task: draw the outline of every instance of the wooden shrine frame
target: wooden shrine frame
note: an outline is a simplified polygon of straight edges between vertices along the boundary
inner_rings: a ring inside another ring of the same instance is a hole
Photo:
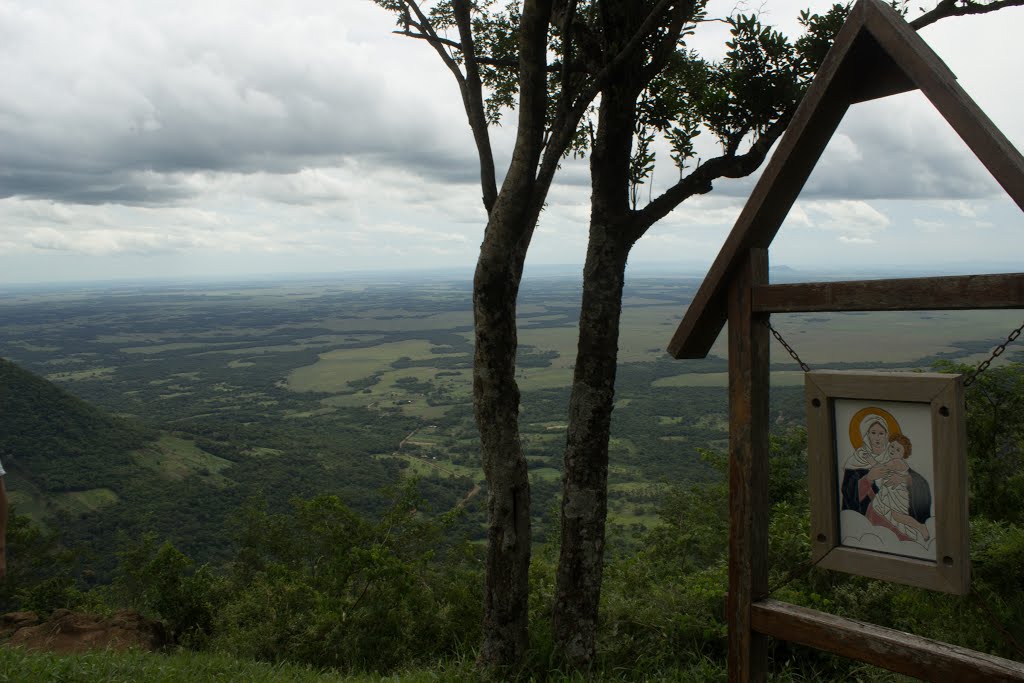
[[[812,561],[819,567],[956,594],[966,594],[969,589],[969,567],[966,444],[963,379],[960,375],[929,373],[883,373],[858,371],[830,372],[813,371],[806,374],[806,384]],[[835,417],[835,401],[849,399],[882,400],[927,408],[930,419],[931,454],[933,461],[933,490],[930,495],[935,509],[935,536],[931,545],[935,560],[919,559],[844,545],[840,534],[839,461],[844,458],[838,450],[843,435]]]
[[[768,551],[769,331],[764,324],[771,313],[830,311],[1024,309],[1024,273],[995,275],[776,285],[769,284],[767,249],[851,104],[919,88],[1018,206],[1024,211],[1024,158],[958,84],[954,75],[915,31],[882,0],[857,0],[786,131],[667,348],[675,358],[705,358],[728,320],[730,431],[729,491],[728,661],[729,681],[764,681],[768,675],[767,638],[772,637],[821,649],[902,673],[935,681],[1024,681],[1024,664],[901,632],[768,599]]]

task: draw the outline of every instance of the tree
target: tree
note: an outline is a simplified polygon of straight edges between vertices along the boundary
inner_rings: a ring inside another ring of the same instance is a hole
[[[1012,362],[1001,367],[989,369],[976,376],[966,391],[968,460],[971,515],[983,515],[992,520],[1024,524],[1024,400],[1024,362]],[[943,372],[961,373],[969,377],[975,369],[971,366],[941,360],[935,367]]]
[[[685,41],[654,71],[638,53],[602,89],[596,134],[591,143],[591,217],[581,305],[579,341],[572,386],[564,464],[560,554],[555,599],[554,624],[557,641],[570,663],[584,669],[594,661],[602,573],[607,503],[608,457],[625,265],[631,248],[653,225],[692,196],[711,192],[716,179],[745,177],[761,166],[773,144],[780,138],[849,11],[849,5],[835,5],[825,14],[800,13],[805,34],[793,42],[749,15],[727,18],[732,35],[724,61],[711,64],[685,48]],[[650,179],[655,165],[652,143],[657,133],[667,139],[680,180],[643,206],[638,206],[637,188]],[[915,30],[946,17],[989,12],[1011,5],[1024,4],[1019,0],[986,4],[945,0],[910,24]],[[621,8],[604,26],[604,39],[613,46],[618,31],[628,30],[629,3],[605,2],[603,6]],[[690,167],[696,138],[706,131],[718,139],[721,154]],[[702,2],[690,16],[702,20]],[[697,27],[691,23],[683,36]],[[652,51],[650,65],[657,64]]]
[[[823,56],[847,9],[838,5],[824,15],[803,15],[809,35],[794,44],[749,16],[729,19],[734,34],[724,63],[708,63],[686,47],[685,39],[703,19],[704,0],[434,0],[373,0],[397,16],[400,34],[429,43],[456,79],[480,160],[482,198],[488,217],[474,279],[473,298],[475,336],[474,407],[489,495],[482,666],[516,664],[527,645],[526,612],[530,550],[529,483],[518,430],[519,392],[515,379],[516,299],[527,249],[560,159],[568,152],[591,147],[592,211],[582,299],[577,362],[570,401],[562,511],[562,543],[554,617],[558,643],[572,665],[587,667],[593,659],[604,547],[608,453],[622,288],[628,252],[646,230],[692,195],[708,193],[719,177],[743,177],[756,170],[785,128],[806,83]],[[659,132],[667,138],[680,171],[679,183],[640,209],[635,190],[653,171],[652,141]],[[518,112],[517,136],[505,180],[499,189],[487,126],[514,104]],[[967,0],[944,0],[923,19],[989,11],[1024,0],[1003,0],[986,6]],[[705,130],[718,138],[723,153],[684,173],[694,154],[693,140]],[[594,129],[590,116],[598,93],[601,98]]]
[[[656,37],[670,53],[682,26],[684,6],[667,0],[657,0],[645,13],[632,35],[608,53],[586,42],[597,6],[588,6],[582,14],[574,0],[530,0],[505,6],[491,2],[472,3],[467,0],[440,0],[428,8],[415,0],[374,0],[397,15],[401,34],[428,41],[457,81],[480,161],[482,198],[488,217],[473,283],[475,346],[473,385],[475,416],[481,438],[483,467],[488,485],[488,547],[486,559],[483,637],[479,663],[488,667],[518,663],[527,646],[527,601],[531,535],[529,481],[518,430],[519,390],[515,380],[516,332],[516,300],[528,247],[560,160],[578,140],[577,128],[598,92],[629,57],[642,51],[644,41]],[[502,106],[511,105],[517,92],[518,132],[502,187],[497,187],[494,157],[488,133],[488,123],[496,121]],[[562,62],[548,65],[548,49],[562,56]],[[449,28],[459,36],[457,41],[440,35]],[[490,98],[484,98],[484,84],[490,88]]]
[[[726,59],[720,64],[709,63],[684,47],[673,52],[657,72],[645,71],[639,62],[625,69],[602,91],[598,123],[591,151],[591,220],[580,316],[580,333],[569,411],[561,521],[562,534],[554,613],[555,636],[570,663],[586,668],[594,659],[602,573],[607,499],[608,448],[614,395],[619,327],[626,262],[632,246],[656,222],[692,195],[710,192],[714,180],[723,177],[742,177],[757,169],[788,122],[804,86],[817,67],[812,49],[828,42],[846,13],[841,7],[824,17],[808,17],[812,39],[794,46],[779,33],[762,27],[754,17],[731,18],[733,39]],[[636,187],[650,177],[655,163],[650,144],[659,132],[668,138],[680,173],[678,182],[644,207],[638,207]],[[710,130],[721,142],[722,154],[690,168],[695,140],[702,130]],[[618,28],[608,25],[609,35]]]

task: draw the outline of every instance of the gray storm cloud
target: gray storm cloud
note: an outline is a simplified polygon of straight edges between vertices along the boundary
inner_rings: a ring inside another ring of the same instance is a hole
[[[57,3],[50,5],[7,5],[0,15],[0,34],[17,38],[0,42],[0,138],[4,152],[0,176],[0,197],[23,196],[75,203],[171,204],[197,190],[174,174],[196,172],[293,173],[305,168],[336,165],[343,158],[361,158],[377,166],[393,166],[446,182],[473,182],[477,178],[473,152],[462,143],[463,127],[445,123],[460,110],[453,98],[440,95],[435,85],[385,59],[375,60],[375,50],[387,55],[392,46],[367,46],[345,37],[347,3],[328,7],[334,14],[316,15],[319,3],[288,4],[289,16],[261,16],[259,5],[247,5],[229,18],[201,6],[182,4],[173,12],[150,11],[149,6],[93,4]]]

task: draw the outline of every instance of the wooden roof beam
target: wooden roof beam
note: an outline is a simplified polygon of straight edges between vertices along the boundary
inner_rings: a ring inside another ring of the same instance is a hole
[[[674,358],[705,358],[726,321],[727,291],[730,281],[750,250],[768,248],[850,104],[918,87],[1020,208],[1024,209],[1024,158],[964,91],[946,65],[894,11],[880,0],[858,0],[793,118],[789,128],[766,167],[731,232],[684,315],[667,349]]]

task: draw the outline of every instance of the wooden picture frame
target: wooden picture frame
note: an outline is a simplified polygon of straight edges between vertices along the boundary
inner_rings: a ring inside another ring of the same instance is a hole
[[[807,410],[812,560],[824,568],[956,594],[966,594],[969,588],[968,512],[965,413],[963,377],[955,374],[857,371],[812,371],[805,374]]]

